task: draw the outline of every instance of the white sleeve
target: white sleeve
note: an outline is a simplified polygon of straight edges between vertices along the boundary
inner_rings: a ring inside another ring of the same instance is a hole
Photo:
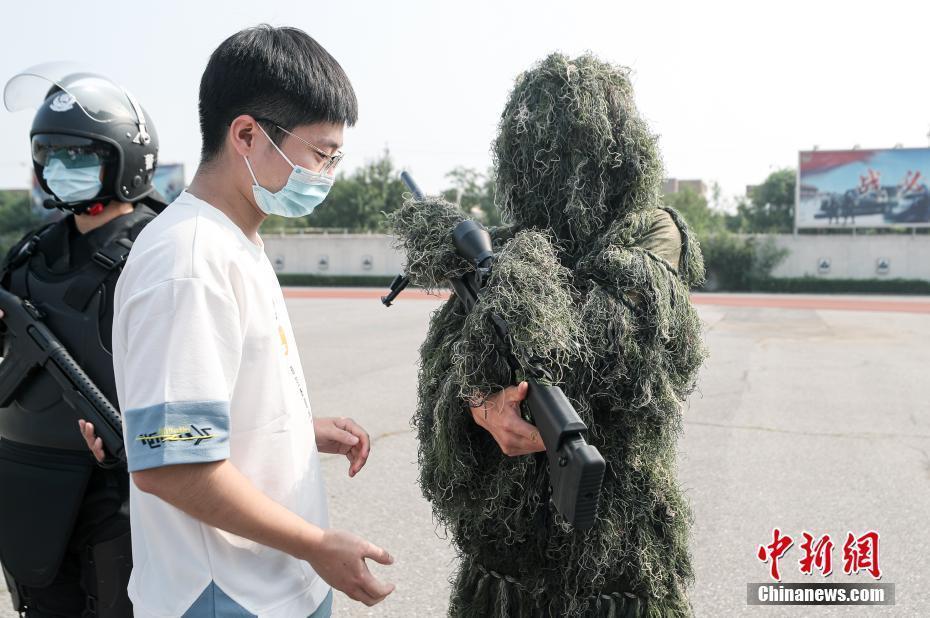
[[[133,471],[173,464],[216,461],[228,458],[230,424],[229,403],[241,360],[242,338],[238,306],[228,292],[198,278],[183,278],[165,281],[131,296],[116,311],[113,336],[120,341],[114,348],[114,362],[121,377],[119,393],[129,470]]]

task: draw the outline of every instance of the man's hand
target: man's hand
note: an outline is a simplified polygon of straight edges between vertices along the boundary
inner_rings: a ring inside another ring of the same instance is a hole
[[[350,463],[349,476],[354,477],[364,466],[370,453],[370,438],[366,431],[353,420],[348,418],[314,418],[314,430],[318,451],[322,453],[339,454],[345,455]]]
[[[303,519],[263,493],[228,460],[211,462],[170,465],[131,472],[132,481],[140,491],[153,495],[206,524],[287,553],[310,564],[325,581],[349,596],[370,606],[382,600],[394,590],[394,586],[380,581],[369,572],[365,559],[370,558],[388,566],[394,561],[386,551],[348,532],[321,528]]]
[[[490,396],[481,407],[471,407],[471,413],[476,423],[490,433],[506,456],[517,456],[543,451],[545,447],[537,428],[523,419],[520,412],[520,403],[526,398],[528,390],[528,382],[522,382],[517,386],[509,387]]]
[[[88,448],[91,451],[98,462],[102,463],[106,456],[101,438],[95,436],[95,432],[93,424],[83,419],[79,419],[78,423],[81,432],[84,438]]]
[[[316,572],[333,587],[341,591],[351,598],[372,607],[394,591],[395,586],[381,581],[374,577],[368,568],[365,559],[370,558],[383,565],[393,564],[393,557],[385,550],[363,539],[345,531],[329,529],[323,530],[322,539],[313,548],[312,555],[307,557]]]

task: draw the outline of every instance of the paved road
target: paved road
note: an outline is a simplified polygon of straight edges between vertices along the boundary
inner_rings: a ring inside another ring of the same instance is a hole
[[[842,616],[853,612],[822,608],[749,608],[745,603],[747,582],[765,582],[768,568],[755,557],[756,546],[769,542],[773,526],[798,538],[803,530],[839,537],[873,528],[881,533],[880,558],[884,582],[896,584],[898,606],[887,609],[865,608],[854,615],[930,616],[930,542],[924,528],[930,505],[930,411],[924,386],[930,364],[930,317],[927,313],[753,306],[700,305],[712,354],[686,411],[681,451],[681,477],[692,502],[696,520],[693,545],[697,575],[692,597],[697,616]],[[414,403],[417,350],[436,300],[402,300],[387,311],[370,295],[360,298],[290,298],[289,303],[316,415],[351,415],[365,425],[376,442],[368,467],[355,479],[347,479],[345,461],[328,455],[324,460],[333,525],[354,530],[389,549],[398,558],[394,567],[375,567],[376,571],[397,584],[397,592],[372,610],[337,595],[336,616],[443,616],[454,556],[415,485],[416,446],[408,422]],[[785,581],[805,581],[797,569],[798,542],[781,563]],[[834,551],[834,570],[842,571],[842,550]],[[831,581],[867,581],[835,574]],[[895,303],[928,302],[924,299],[887,299]],[[4,610],[5,600],[0,598],[0,616],[14,616]]]
[[[692,293],[692,300],[696,305],[820,310],[840,310],[878,312],[930,314],[930,301],[926,297],[910,296],[845,295],[805,294],[709,293]],[[378,299],[386,292],[383,288],[337,288],[329,287],[297,288],[285,288],[285,297],[295,299]],[[444,291],[429,293],[421,289],[409,288],[403,292],[402,301],[423,300],[432,301],[438,298],[447,299],[450,292]]]

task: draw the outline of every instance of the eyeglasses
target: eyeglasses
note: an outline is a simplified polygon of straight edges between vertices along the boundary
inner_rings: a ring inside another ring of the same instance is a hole
[[[333,155],[328,154],[307,140],[285,129],[271,120],[264,118],[256,118],[257,121],[263,122],[267,122],[274,125],[278,129],[286,134],[295,138],[304,144],[310,150],[324,159],[326,162],[323,167],[319,172],[331,176],[338,165],[344,157],[344,153],[340,151]]]

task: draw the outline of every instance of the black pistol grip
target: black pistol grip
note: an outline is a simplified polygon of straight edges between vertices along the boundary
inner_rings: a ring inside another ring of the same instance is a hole
[[[594,525],[606,464],[596,447],[586,443],[584,438],[587,428],[570,402],[559,387],[540,384],[534,380],[529,380],[529,390],[527,396],[527,405],[546,447],[549,463],[550,481],[552,492],[551,499],[557,511],[577,529],[587,529]]]
[[[580,435],[586,432],[587,428],[562,390],[557,386],[539,384],[535,379],[528,380],[527,406],[539,431],[547,450],[551,453],[559,449],[564,439],[572,435]]]

